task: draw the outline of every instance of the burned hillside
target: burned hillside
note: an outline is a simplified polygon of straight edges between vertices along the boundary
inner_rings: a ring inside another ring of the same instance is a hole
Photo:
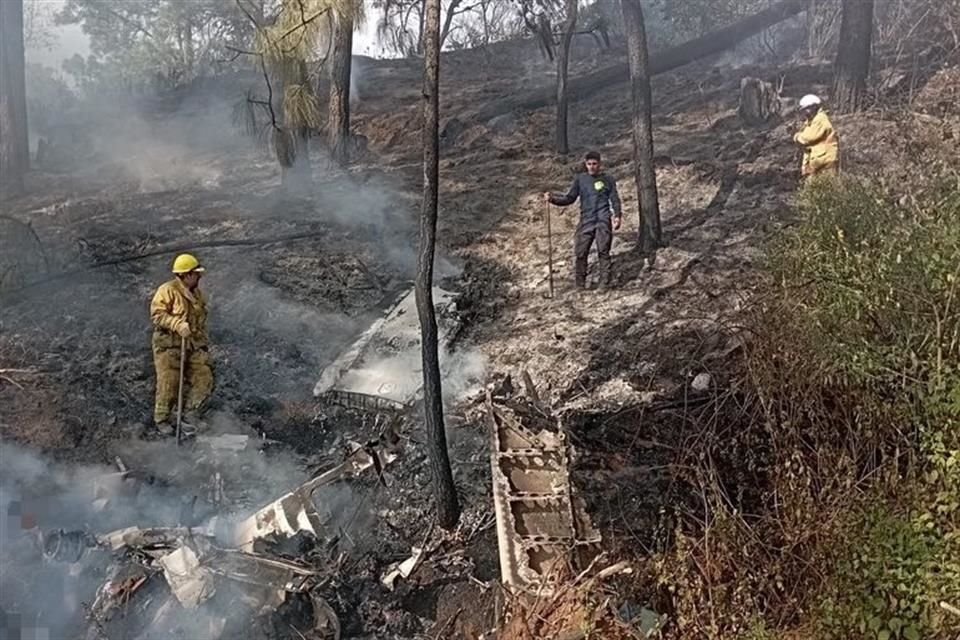
[[[907,345],[904,360],[886,360],[926,311],[898,324],[905,299],[882,287],[827,307],[824,282],[850,288],[918,263],[896,283],[904,292],[925,273],[950,274],[954,206],[960,58],[946,28],[897,39],[895,25],[929,14],[896,13],[879,0],[868,89],[858,110],[830,115],[842,148],[838,190],[809,190],[800,174],[800,98],[832,95],[841,1],[817,56],[803,2],[747,3],[715,25],[745,43],[686,60],[714,30],[684,14],[646,9],[651,68],[653,157],[663,236],[654,257],[638,241],[642,220],[627,41],[618,4],[583,8],[570,51],[569,153],[557,153],[556,68],[537,33],[460,48],[468,30],[455,22],[439,63],[439,199],[433,281],[423,287],[424,165],[425,51],[414,38],[395,60],[352,55],[347,140],[336,141],[335,78],[324,54],[302,69],[255,49],[277,31],[308,29],[309,15],[285,24],[282,0],[272,21],[243,14],[210,51],[196,51],[194,76],[72,103],[38,125],[23,194],[5,199],[0,220],[0,602],[6,627],[53,638],[503,639],[883,637],[952,638],[960,624],[949,556],[957,529],[949,409],[924,411],[951,393],[957,342],[944,339],[938,362],[929,338]],[[156,426],[152,298],[182,253],[202,263],[214,389],[196,424],[171,437]],[[623,225],[613,233],[612,283],[602,283],[593,249],[585,288],[575,287],[571,241],[582,224],[575,209],[545,203],[543,192],[565,193],[589,150],[598,150],[623,202]],[[423,306],[434,313],[445,449],[461,513],[455,527],[440,526],[433,387],[424,388]],[[930,265],[869,233],[874,215],[938,260]],[[882,246],[889,261],[829,272],[837,260]],[[890,565],[921,587],[890,600],[883,568]],[[957,321],[947,284],[930,288],[944,328]],[[873,341],[883,346],[845,369],[825,364]],[[764,104],[748,113],[743,87],[760,87]],[[863,565],[845,555],[844,535],[863,549]],[[941,535],[909,543],[916,522]],[[314,33],[316,50],[335,56],[335,44]],[[913,387],[935,380],[937,393],[913,396]],[[849,326],[834,320],[841,307],[858,316]],[[946,424],[934,446],[925,424]],[[557,22],[553,55],[561,55],[563,25]],[[881,371],[896,361],[896,381]]]

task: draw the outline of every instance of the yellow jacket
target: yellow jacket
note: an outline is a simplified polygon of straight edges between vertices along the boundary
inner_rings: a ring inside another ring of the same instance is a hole
[[[839,138],[826,112],[821,110],[813,118],[806,122],[805,127],[794,136],[794,141],[805,148],[804,152],[802,170],[803,176],[815,173],[821,169],[837,162],[839,154]]]
[[[190,292],[178,277],[158,287],[150,306],[151,321],[154,327],[153,348],[159,350],[180,347],[180,338],[176,331],[184,322],[189,323],[191,334],[186,343],[191,349],[204,348],[208,345],[207,322],[207,305],[205,297],[199,289]]]

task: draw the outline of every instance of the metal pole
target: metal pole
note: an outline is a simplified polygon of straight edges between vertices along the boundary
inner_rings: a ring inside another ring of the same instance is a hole
[[[183,388],[185,368],[186,344],[186,337],[181,337],[179,373],[176,432],[176,440],[178,447],[181,443],[182,435],[181,429],[183,408]]]
[[[548,240],[548,246],[549,294],[549,298],[554,298],[553,257],[552,236],[551,219],[551,209],[550,202],[546,201],[546,221]]]

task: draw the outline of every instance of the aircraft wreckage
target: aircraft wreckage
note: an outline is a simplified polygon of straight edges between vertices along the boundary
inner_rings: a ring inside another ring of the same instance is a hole
[[[271,552],[271,544],[307,533],[329,541],[324,529],[333,518],[314,494],[318,489],[372,471],[378,475],[397,458],[394,439],[385,437],[365,445],[352,442],[352,452],[340,463],[234,523],[215,515],[201,525],[158,528],[129,527],[98,536],[81,531],[48,531],[42,538],[43,555],[50,562],[76,563],[91,553],[111,553],[114,560],[89,610],[87,640],[126,637],[146,638],[174,626],[183,633],[182,612],[191,613],[190,634],[210,640],[225,637],[227,621],[243,610],[252,618],[274,612],[293,599],[308,603],[309,614],[297,635],[331,639],[340,638],[340,623],[334,611],[319,593],[338,571],[338,559],[330,556],[328,570]],[[487,423],[502,584],[516,593],[548,593],[556,587],[562,568],[587,566],[599,551],[600,536],[569,479],[569,463],[574,453],[559,418],[541,404],[529,376],[524,374],[528,398],[502,388],[487,392],[484,410]],[[313,392],[321,402],[375,411],[406,411],[414,405],[421,392],[419,328],[412,289],[407,291],[323,372]],[[439,288],[434,290],[441,344],[447,346],[460,327],[454,295]],[[119,461],[120,472],[105,480],[95,503],[105,509],[113,492],[129,491],[126,468]],[[380,580],[387,589],[414,570],[420,560],[416,551],[410,559],[398,563]],[[232,447],[232,435],[214,436],[216,446]]]
[[[309,629],[313,637],[335,639],[340,638],[340,623],[333,609],[316,592],[336,570],[336,558],[331,559],[329,572],[257,549],[260,545],[306,533],[325,539],[324,528],[333,515],[323,512],[314,495],[319,488],[375,470],[378,474],[398,457],[390,447],[372,443],[357,447],[344,461],[261,508],[237,523],[224,522],[216,515],[200,526],[142,528],[133,526],[100,535],[79,531],[52,530],[43,534],[41,545],[46,561],[75,564],[94,552],[113,554],[114,560],[89,610],[86,640],[121,637],[147,637],[133,632],[145,628],[147,633],[173,629],[209,640],[221,638],[229,617],[245,610],[252,618],[274,612],[294,594],[309,600],[313,616]],[[187,627],[181,617],[185,610],[192,614]]]
[[[559,419],[551,417],[538,398],[529,377],[525,375],[533,412],[498,404],[488,397],[486,410],[490,435],[490,455],[502,577],[505,585],[523,590],[539,590],[557,579],[556,565],[566,563],[572,555],[576,565],[586,564],[599,550],[600,534],[591,524],[583,502],[569,481],[569,462],[573,453]],[[414,293],[411,289],[324,371],[314,390],[314,395],[329,402],[348,405],[402,408],[410,406],[421,393],[421,380],[419,327]],[[433,292],[438,321],[439,344],[445,348],[461,327],[454,294],[436,287]]]

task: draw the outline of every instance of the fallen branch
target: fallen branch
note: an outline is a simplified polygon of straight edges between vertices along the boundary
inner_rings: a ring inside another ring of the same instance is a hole
[[[960,617],[960,609],[950,604],[945,601],[941,601],[939,604],[940,608],[959,617]]]
[[[25,390],[23,386],[10,376],[12,374],[33,374],[37,372],[29,369],[17,369],[5,368],[0,370],[0,380],[5,381],[21,390]]]
[[[439,632],[435,635],[434,640],[439,640],[444,637],[444,633],[461,614],[463,610],[462,606],[458,611],[451,615],[440,629]]]

